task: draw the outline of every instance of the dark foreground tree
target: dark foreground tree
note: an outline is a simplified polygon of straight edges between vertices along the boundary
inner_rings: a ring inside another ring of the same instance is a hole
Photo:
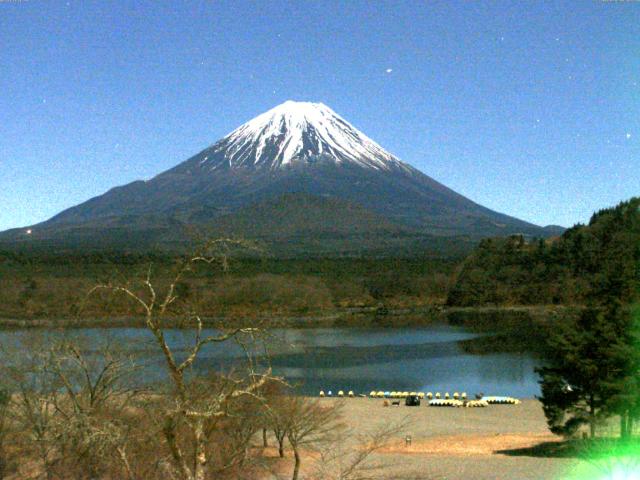
[[[613,361],[613,365],[609,387],[612,392],[607,402],[607,409],[613,414],[620,415],[620,436],[624,439],[629,439],[632,435],[635,421],[640,418],[640,305],[636,305],[632,312],[622,316],[617,341],[611,345],[610,350]]]
[[[541,378],[541,400],[550,429],[554,433],[566,436],[574,435],[582,425],[589,424],[590,436],[595,437],[597,423],[604,413],[608,398],[612,392],[610,384],[611,367],[614,362],[610,349],[617,341],[616,334],[605,314],[594,309],[590,309],[583,312],[576,321],[567,323],[559,328],[549,341],[551,355],[548,366],[536,369]]]
[[[575,434],[582,425],[588,425],[591,439],[595,436],[598,423],[614,414],[621,415],[621,437],[631,436],[634,420],[640,413],[640,352],[638,348],[640,336],[637,315],[624,308],[586,309],[578,319],[559,328],[549,341],[551,354],[548,365],[538,369],[542,394],[540,398],[551,431],[557,434],[568,436]]]

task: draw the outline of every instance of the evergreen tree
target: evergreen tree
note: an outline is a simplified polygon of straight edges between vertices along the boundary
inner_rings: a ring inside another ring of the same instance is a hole
[[[570,437],[583,425],[589,425],[590,437],[594,438],[599,420],[608,415],[610,411],[608,400],[615,391],[612,375],[617,358],[612,355],[612,349],[619,344],[617,331],[605,312],[592,308],[584,311],[577,320],[566,324],[555,333],[550,340],[551,357],[548,366],[537,369],[540,379],[542,394],[540,398],[550,429],[554,433]]]
[[[629,306],[640,297],[640,199],[633,199],[612,209],[602,210],[594,215],[588,227],[580,227],[564,235],[562,247],[568,254],[575,275],[590,279],[585,297],[589,306],[576,322],[570,322],[550,339],[550,347],[554,353],[547,367],[539,369],[543,406],[552,432],[572,435],[583,423],[588,423],[593,438],[598,419],[617,414],[621,418],[620,436],[628,437],[632,434],[634,421],[640,416],[640,324],[638,309],[632,310]]]
[[[620,415],[620,436],[627,439],[632,435],[634,422],[640,418],[640,306],[636,305],[632,312],[621,312],[621,318],[619,322],[618,340],[610,346],[610,352],[612,359],[612,369],[608,387],[613,392],[608,399],[606,407],[610,413]]]

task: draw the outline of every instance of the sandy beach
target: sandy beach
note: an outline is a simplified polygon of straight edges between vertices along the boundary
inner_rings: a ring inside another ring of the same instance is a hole
[[[572,479],[578,467],[584,468],[583,462],[574,458],[549,458],[538,455],[532,448],[546,442],[557,442],[562,440],[548,431],[540,403],[536,400],[528,399],[517,405],[494,405],[484,408],[465,408],[427,407],[424,403],[419,407],[384,407],[382,399],[354,398],[341,400],[324,398],[321,403],[343,402],[343,419],[348,426],[360,432],[372,431],[385,425],[401,423],[407,426],[372,458],[373,462],[384,466],[384,478],[395,479],[453,479],[468,478],[476,480],[515,479]],[[406,436],[411,436],[411,446],[406,446]]]

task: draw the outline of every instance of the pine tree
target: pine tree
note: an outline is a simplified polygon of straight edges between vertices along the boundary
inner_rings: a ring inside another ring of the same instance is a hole
[[[621,312],[617,323],[619,327],[618,341],[611,345],[610,350],[613,366],[608,386],[613,391],[607,402],[607,411],[620,416],[620,436],[626,439],[632,436],[634,422],[640,418],[640,306],[636,306],[632,312]]]
[[[593,438],[598,420],[616,414],[621,418],[621,436],[627,437],[632,434],[634,420],[640,417],[640,317],[638,309],[632,311],[629,306],[640,297],[640,197],[594,214],[588,227],[579,227],[565,233],[562,249],[576,276],[588,279],[588,292],[584,295],[590,307],[574,322],[569,322],[550,339],[550,347],[554,353],[547,367],[539,369],[543,406],[552,432],[568,435],[574,433],[583,424],[588,423]]]
[[[609,413],[608,399],[614,392],[611,375],[614,359],[611,354],[612,345],[617,344],[617,335],[605,313],[593,308],[584,311],[577,320],[566,325],[554,334],[550,340],[552,355],[548,366],[537,369],[540,379],[542,394],[540,398],[550,429],[553,433],[569,436],[575,434],[582,425],[589,425],[590,437],[595,437],[598,421]]]

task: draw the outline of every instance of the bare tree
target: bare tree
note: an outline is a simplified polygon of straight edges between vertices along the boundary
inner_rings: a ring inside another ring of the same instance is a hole
[[[58,387],[54,376],[48,369],[51,359],[51,351],[44,336],[35,334],[28,336],[23,336],[16,344],[4,349],[5,362],[2,366],[2,372],[10,393],[10,408],[17,429],[23,432],[22,439],[25,443],[26,450],[34,453],[40,464],[41,476],[49,480],[53,478],[55,465],[58,459],[56,455],[59,426],[55,406]]]
[[[114,464],[121,464],[118,476],[133,480],[126,453],[128,432],[133,428],[121,414],[137,392],[129,387],[128,379],[135,374],[135,367],[112,346],[107,344],[89,353],[81,347],[81,343],[67,339],[62,341],[32,333],[13,346],[11,355],[5,350],[5,364],[1,367],[10,392],[8,408],[17,431],[17,441],[24,446],[23,452],[34,452],[40,461],[39,469],[44,477],[52,478],[58,474],[72,475],[76,478],[96,478],[103,473],[114,470]]]
[[[282,395],[278,395],[276,396],[270,397],[269,401],[265,404],[264,413],[266,421],[276,440],[278,445],[278,450],[280,458],[284,458],[284,446],[288,428],[290,423],[291,405],[287,398]]]
[[[405,420],[401,422],[389,425],[384,425],[368,433],[361,433],[352,429],[344,430],[335,442],[320,451],[320,457],[316,463],[316,467],[313,478],[328,480],[371,480],[384,478],[384,465],[372,461],[372,456],[387,445],[395,436],[404,431],[408,422]]]
[[[304,447],[311,449],[316,448],[321,444],[329,442],[333,443],[337,440],[339,431],[343,430],[343,425],[338,422],[340,416],[341,404],[323,405],[316,400],[312,400],[308,398],[299,396],[288,396],[281,399],[286,405],[285,409],[288,413],[288,420],[285,429],[287,438],[292,448],[294,455],[294,468],[291,480],[298,480],[302,459]]]
[[[185,324],[193,327],[195,331],[192,343],[187,349],[184,358],[177,358],[165,335],[166,320],[179,303],[178,285],[200,265],[220,265],[224,271],[228,268],[229,255],[234,248],[254,248],[251,244],[240,240],[220,239],[209,242],[197,253],[181,262],[173,278],[165,289],[157,289],[152,280],[151,266],[140,284],[102,284],[93,288],[90,294],[99,290],[106,290],[128,296],[143,313],[146,326],[153,336],[162,353],[172,386],[171,401],[164,404],[162,415],[162,432],[171,456],[175,476],[183,480],[205,480],[209,456],[207,448],[211,433],[219,418],[227,417],[230,403],[241,397],[259,398],[260,389],[270,377],[270,368],[258,374],[249,348],[245,344],[254,341],[260,332],[258,328],[229,328],[219,324],[216,333],[204,335],[202,318],[188,306],[182,305]],[[204,394],[198,383],[191,380],[188,373],[203,348],[210,344],[216,344],[235,340],[244,349],[247,360],[246,372],[242,375],[226,375],[215,394]]]
[[[65,463],[65,470],[69,471],[72,465],[76,466],[76,477],[96,478],[105,471],[113,468],[114,461],[121,465],[124,476],[130,480],[134,479],[127,453],[127,445],[132,427],[122,415],[141,391],[133,387],[133,377],[139,372],[133,358],[110,341],[104,342],[93,352],[88,352],[88,342],[76,339],[72,340],[66,339],[53,347],[49,367],[60,387],[54,401],[55,410],[60,418],[59,449]]]
[[[219,430],[220,438],[220,443],[225,448],[219,448],[221,455],[217,463],[216,473],[221,473],[229,470],[235,467],[244,467],[249,459],[249,450],[251,446],[251,442],[255,435],[260,429],[262,424],[261,411],[261,405],[252,398],[246,396],[231,404],[226,417],[221,421]]]
[[[260,392],[263,399],[262,407],[260,413],[262,436],[262,444],[263,448],[268,448],[268,431],[272,430],[274,422],[273,416],[274,414],[274,406],[278,405],[277,401],[282,394],[286,386],[285,382],[281,380],[271,381],[265,383]],[[274,429],[274,434],[278,439],[280,456],[284,457],[284,447],[283,445],[285,436],[283,432],[280,438]],[[278,429],[279,433],[282,430]]]

